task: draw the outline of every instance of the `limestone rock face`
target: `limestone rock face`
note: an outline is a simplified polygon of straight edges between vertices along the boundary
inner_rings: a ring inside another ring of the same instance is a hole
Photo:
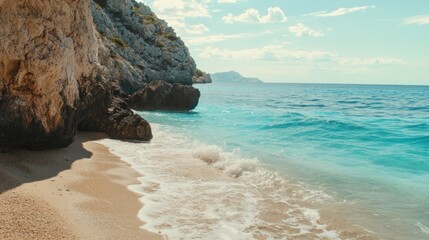
[[[0,6],[0,145],[22,145],[34,148],[60,147],[68,145],[74,139],[80,110],[79,83],[93,75],[94,64],[97,60],[97,46],[93,27],[91,14],[88,7],[89,0],[46,0],[34,1],[12,0],[1,0]]]
[[[142,89],[145,95],[143,103],[149,109],[165,109],[186,110],[193,109],[197,105],[200,94],[197,89],[179,84],[191,85],[196,66],[185,45],[165,21],[161,20],[147,7],[132,0],[0,0],[0,151],[15,147],[25,147],[33,149],[64,147],[72,142],[77,130],[99,131],[107,133],[111,138],[126,139],[151,140],[152,136],[150,125],[139,116],[133,113],[127,103],[128,95]],[[156,79],[164,79],[172,84],[167,83],[147,84]],[[139,99],[137,94],[133,99]]]
[[[91,9],[96,27],[100,34],[100,38],[103,44],[100,44],[100,64],[106,68],[108,76],[114,76],[113,79],[118,79],[121,87],[126,93],[131,94],[143,88],[145,84],[157,79],[162,79],[170,83],[179,83],[187,85],[192,85],[192,77],[196,70],[196,65],[183,41],[179,38],[171,27],[169,27],[165,21],[160,19],[146,6],[133,0],[95,0],[91,5]]]
[[[187,86],[179,84],[170,84],[164,81],[158,80],[150,83],[143,89],[136,92],[129,97],[128,102],[131,108],[138,110],[172,110],[185,111],[194,109],[198,104],[199,99],[200,95],[200,91],[192,86]]]
[[[38,149],[65,147],[73,141],[78,127],[86,130],[107,132],[111,137],[149,140],[152,136],[149,124],[140,117],[136,115],[126,106],[113,113],[109,113],[109,107],[115,104],[116,98],[112,92],[117,83],[99,63],[99,49],[103,49],[102,42],[94,26],[90,8],[90,0],[40,0],[36,1],[14,0],[0,0],[0,151],[15,147],[23,147]],[[120,111],[121,116],[114,115]]]

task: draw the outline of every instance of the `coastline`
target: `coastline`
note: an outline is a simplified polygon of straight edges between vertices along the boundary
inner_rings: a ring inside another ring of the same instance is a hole
[[[138,201],[139,196],[127,187],[137,182],[138,173],[118,157],[109,152],[107,148],[95,141],[105,138],[106,134],[83,132],[79,132],[76,141],[67,148],[35,152],[23,150],[19,150],[9,153],[0,154],[0,239],[155,239],[164,239],[159,235],[148,232],[139,227],[143,224],[136,215],[143,205]]]

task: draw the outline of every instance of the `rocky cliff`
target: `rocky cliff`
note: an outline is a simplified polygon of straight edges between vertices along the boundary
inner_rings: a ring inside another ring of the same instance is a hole
[[[118,138],[149,140],[152,136],[149,124],[143,119],[132,112],[125,101],[129,94],[137,91],[153,80],[161,79],[174,83],[192,84],[192,77],[196,69],[195,64],[187,49],[171,28],[161,20],[147,7],[132,0],[39,0],[0,0],[0,149],[23,146],[28,148],[41,149],[66,146],[73,141],[77,129],[107,132],[111,137]]]
[[[160,19],[146,6],[131,0],[96,0],[90,4],[95,25],[98,31],[102,44],[100,44],[99,55],[100,64],[108,70],[108,74],[114,78],[119,80],[119,84],[126,93],[132,93],[142,88],[145,83],[160,79],[173,83],[180,83],[188,85],[192,85],[192,77],[196,71],[196,65],[183,41],[179,38],[171,27],[169,27],[165,21]]]
[[[86,107],[85,96],[81,96],[79,89],[94,84],[97,73],[97,52],[98,48],[88,1],[84,4],[80,1],[66,1],[60,0],[44,1],[2,0],[0,4],[0,138],[0,145],[20,145],[36,147],[54,146],[66,146],[72,141],[76,131],[80,110]],[[103,85],[106,81],[102,81],[98,84]]]

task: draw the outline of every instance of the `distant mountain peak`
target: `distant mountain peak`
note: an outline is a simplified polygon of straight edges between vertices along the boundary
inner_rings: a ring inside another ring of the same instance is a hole
[[[238,72],[234,70],[231,70],[231,71],[215,73],[210,74],[210,75],[212,79],[213,83],[263,83],[263,81],[257,78],[251,77],[245,77]]]

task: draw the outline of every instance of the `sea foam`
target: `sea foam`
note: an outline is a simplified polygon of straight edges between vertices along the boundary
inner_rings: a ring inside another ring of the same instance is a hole
[[[240,158],[238,154],[239,150],[238,149],[230,153],[223,151],[223,149],[218,146],[214,145],[208,145],[196,144],[193,149],[193,157],[203,161],[223,171],[227,174],[232,177],[239,177],[245,172],[250,172],[256,169],[258,162],[256,158],[252,159]]]
[[[196,142],[166,126],[154,124],[152,126],[155,137],[150,143],[126,142],[108,139],[98,141],[142,174],[138,179],[141,184],[129,186],[131,190],[141,195],[140,199],[144,205],[137,215],[145,223],[142,227],[150,231],[163,234],[168,239],[286,239],[339,239],[338,233],[322,222],[318,209],[310,207],[314,203],[331,200],[330,196],[320,189],[314,190],[301,183],[289,180],[285,177],[267,169],[255,159],[242,158],[239,149],[228,153],[220,147]]]

